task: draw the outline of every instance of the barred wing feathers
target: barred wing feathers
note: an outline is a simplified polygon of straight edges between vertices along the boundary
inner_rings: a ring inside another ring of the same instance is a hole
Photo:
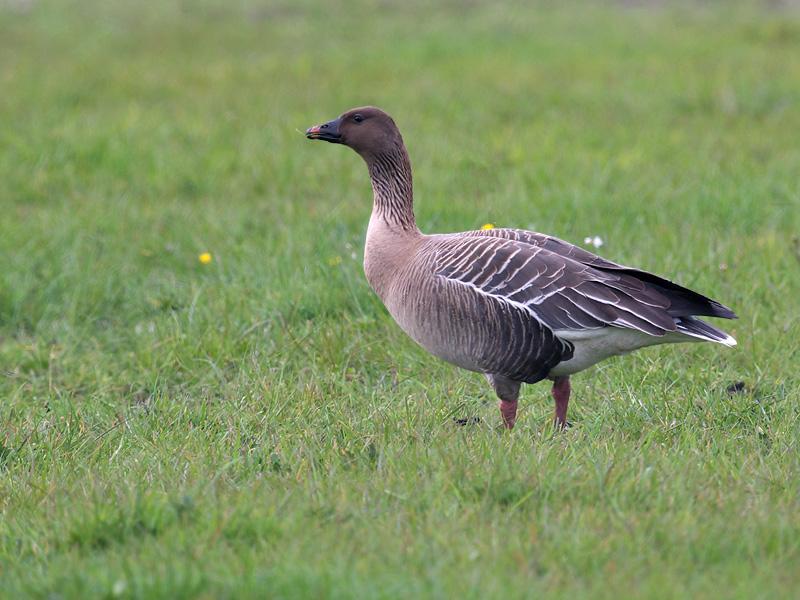
[[[731,309],[712,299],[654,274],[615,263],[594,254],[584,249],[552,236],[526,230],[503,228],[466,232],[460,235],[472,237],[487,236],[517,241],[533,246],[542,248],[603,272],[617,275],[630,285],[642,284],[657,291],[670,300],[666,311],[673,317],[700,316],[709,316],[730,319],[735,319],[736,315]]]
[[[523,308],[534,319],[554,331],[561,330],[583,331],[611,326],[633,329],[656,337],[678,330],[676,322],[667,310],[671,303],[663,294],[640,281],[601,271],[538,246],[494,236],[452,238],[437,254],[436,275],[474,289],[485,296]]]
[[[494,238],[458,238],[454,236],[435,236],[440,238],[433,249],[433,265],[435,276],[444,282],[453,302],[468,309],[473,318],[461,333],[467,335],[467,347],[482,371],[533,384],[545,378],[556,365],[571,358],[573,354],[573,344],[557,336],[550,325],[538,317],[528,304],[526,297],[515,297],[504,293],[511,281],[521,289],[535,277],[540,286],[525,288],[531,291],[540,290],[540,295],[550,293],[547,282],[557,279],[558,273],[546,272],[547,264],[539,264],[534,260],[539,250],[522,244]],[[448,331],[445,336],[454,340],[455,332]]]

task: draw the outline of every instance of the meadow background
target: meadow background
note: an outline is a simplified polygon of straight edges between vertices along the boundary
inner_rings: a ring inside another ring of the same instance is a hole
[[[774,598],[795,595],[800,584],[800,14],[793,4],[641,2],[501,4],[486,2],[134,2],[0,0],[0,596],[64,598],[514,598],[533,597]],[[586,235],[603,237],[602,255],[668,276],[733,306],[741,319],[723,323],[740,342],[734,351],[710,344],[657,348],[605,363],[573,379],[572,430],[554,436],[548,385],[526,387],[515,432],[501,433],[493,396],[482,378],[433,360],[398,331],[361,274],[362,246],[371,200],[365,167],[348,149],[305,141],[304,129],[363,103],[382,106],[398,121],[414,162],[418,221],[424,231],[464,230],[485,224],[531,228],[582,244]],[[481,423],[458,428],[453,419],[474,416]],[[725,388],[741,380],[746,390],[730,396]]]

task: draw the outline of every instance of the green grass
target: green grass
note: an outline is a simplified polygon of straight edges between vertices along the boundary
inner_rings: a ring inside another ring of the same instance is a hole
[[[255,598],[789,597],[800,586],[800,144],[800,13],[763,5],[539,5],[359,3],[0,2],[0,597]],[[548,232],[574,242],[600,234],[604,256],[675,278],[734,307],[741,320],[724,323],[740,343],[733,351],[711,344],[650,349],[573,377],[572,430],[554,436],[547,384],[525,388],[516,431],[502,434],[492,395],[482,378],[433,360],[402,334],[370,291],[361,272],[362,242],[370,208],[370,189],[362,161],[346,149],[306,141],[298,131],[367,102],[386,108],[401,126],[415,166],[418,222],[424,231],[464,230],[487,222]],[[481,416],[478,426],[457,428],[452,417]],[[748,392],[729,397],[724,389],[740,379]],[[205,250],[215,257],[207,266],[197,260]]]

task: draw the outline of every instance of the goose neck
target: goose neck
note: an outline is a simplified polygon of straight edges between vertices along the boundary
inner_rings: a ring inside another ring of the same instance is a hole
[[[373,218],[381,219],[390,229],[408,232],[418,232],[413,211],[413,189],[411,165],[405,147],[399,146],[383,152],[369,156],[366,161],[368,166],[373,192]]]

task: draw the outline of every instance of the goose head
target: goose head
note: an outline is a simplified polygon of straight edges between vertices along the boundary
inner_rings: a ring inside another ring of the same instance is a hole
[[[375,107],[368,106],[349,110],[336,119],[309,128],[306,132],[307,139],[316,139],[348,146],[365,158],[379,155],[403,145],[402,139],[398,129],[393,120],[387,113]]]

